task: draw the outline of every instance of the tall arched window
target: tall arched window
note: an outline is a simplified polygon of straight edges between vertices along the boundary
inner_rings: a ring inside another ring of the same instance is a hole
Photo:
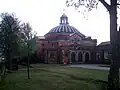
[[[76,58],[76,56],[74,52],[72,52],[71,55],[71,59],[72,63],[76,62],[75,56]]]
[[[78,62],[81,62],[82,60],[82,53],[80,51],[78,54]]]
[[[54,53],[52,51],[50,54],[50,58],[54,58]]]
[[[85,62],[88,62],[89,61],[89,57],[90,57],[88,52],[86,53],[85,54]]]

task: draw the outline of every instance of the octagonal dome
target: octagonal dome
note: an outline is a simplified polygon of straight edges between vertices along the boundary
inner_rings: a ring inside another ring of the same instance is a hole
[[[68,21],[68,17],[64,14],[60,17],[60,24],[57,26],[51,29],[48,33],[44,35],[46,39],[48,39],[55,40],[53,39],[57,40],[64,39],[68,39],[70,34],[76,33],[80,34],[83,38],[86,36],[81,33],[74,27],[70,25],[69,25]]]
[[[60,17],[60,24],[57,26],[51,29],[47,34],[52,33],[69,33],[67,34],[76,33],[80,33],[76,28],[70,25],[69,25],[68,21],[68,17],[64,14]]]
[[[71,26],[67,24],[62,24],[60,25],[55,27],[48,32],[49,33],[80,33],[77,29],[72,26]]]

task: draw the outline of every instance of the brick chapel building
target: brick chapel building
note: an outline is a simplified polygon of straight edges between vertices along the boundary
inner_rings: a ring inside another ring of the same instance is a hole
[[[59,25],[50,30],[48,33],[43,36],[37,37],[37,43],[36,48],[37,54],[40,60],[40,62],[47,63],[64,63],[62,62],[65,57],[68,61],[68,63],[100,63],[100,52],[98,52],[97,44],[97,40],[95,39],[91,39],[91,37],[88,37],[83,34],[78,30],[74,27],[70,25],[68,21],[68,17],[64,14],[60,17],[60,21]]]

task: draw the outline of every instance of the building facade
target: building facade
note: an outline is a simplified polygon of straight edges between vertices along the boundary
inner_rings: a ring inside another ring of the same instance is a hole
[[[110,41],[108,41],[100,43],[97,47],[100,55],[100,60],[102,64],[109,64],[113,61],[110,60],[111,53],[110,52],[111,49],[110,48]]]
[[[40,59],[41,62],[46,63],[63,63],[64,60],[67,60],[67,63],[99,63],[101,62],[99,57],[100,53],[100,52],[96,51],[98,50],[97,45],[97,40],[90,37],[86,36],[80,32],[74,27],[70,25],[69,26],[68,17],[64,14],[60,17],[60,21],[59,25],[50,30],[48,33],[43,36],[37,38],[37,43],[36,48],[37,54]]]

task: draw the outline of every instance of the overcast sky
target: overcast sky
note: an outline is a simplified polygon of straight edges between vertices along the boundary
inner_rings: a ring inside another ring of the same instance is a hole
[[[25,22],[29,22],[31,24],[32,28],[32,29],[36,31],[38,35],[42,36],[48,32],[49,30],[58,25],[59,25],[60,20],[60,16],[64,13],[68,16],[69,23],[72,27],[73,26],[79,30],[79,31],[87,36],[91,36],[93,39],[97,39],[98,41],[98,43],[109,40],[109,15],[107,11],[101,3],[100,5],[99,3],[98,8],[99,9],[91,11],[87,16],[89,17],[83,18],[85,17],[73,8],[75,7],[66,8],[65,3],[66,0],[0,0],[0,12],[7,12],[12,13],[12,12],[16,13],[16,16],[21,20]],[[63,10],[65,7],[65,11],[63,13]]]

